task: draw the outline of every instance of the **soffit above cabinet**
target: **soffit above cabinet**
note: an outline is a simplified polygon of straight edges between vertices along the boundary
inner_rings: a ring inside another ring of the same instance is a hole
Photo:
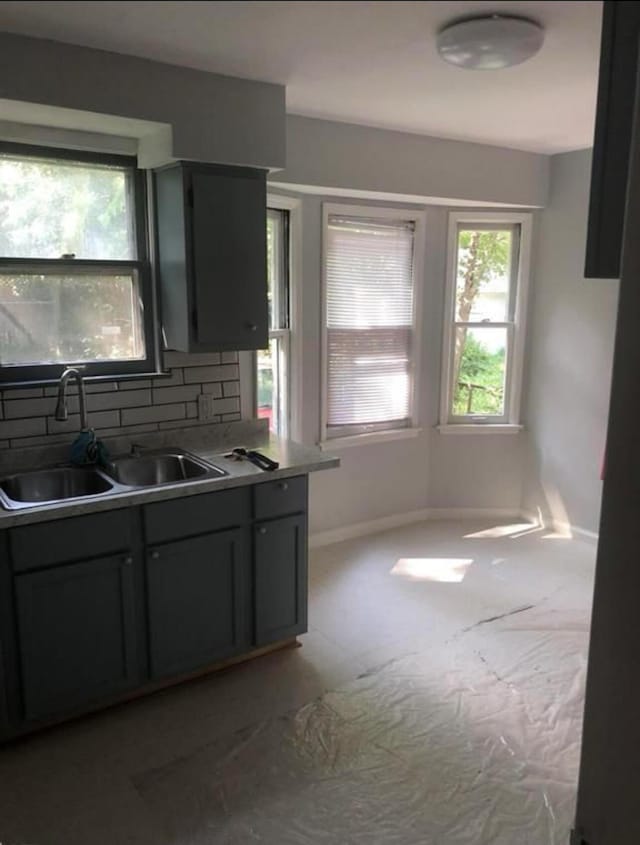
[[[102,115],[168,125],[171,129],[171,158],[278,169],[285,165],[285,88],[281,85],[226,76],[105,51],[0,32],[0,99],[85,112],[89,118]]]

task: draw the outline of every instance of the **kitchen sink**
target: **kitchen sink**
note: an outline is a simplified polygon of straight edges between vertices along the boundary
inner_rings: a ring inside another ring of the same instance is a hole
[[[227,472],[192,455],[181,450],[173,450],[162,452],[147,452],[137,456],[126,456],[112,459],[105,468],[105,472],[117,483],[129,487],[144,487],[175,483],[203,478],[212,478],[226,476]]]
[[[104,474],[95,469],[61,467],[50,469],[26,472],[7,477],[0,481],[0,501],[6,509],[17,509],[31,506],[56,503],[78,498],[91,497],[107,493],[113,489],[114,485]]]
[[[42,505],[57,504],[71,500],[113,495],[141,488],[228,476],[228,472],[180,449],[173,449],[112,458],[104,468],[62,467],[24,472],[0,479],[0,503],[5,509],[14,510]]]

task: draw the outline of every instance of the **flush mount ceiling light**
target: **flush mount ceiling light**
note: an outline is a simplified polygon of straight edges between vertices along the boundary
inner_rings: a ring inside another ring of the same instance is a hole
[[[544,30],[537,22],[523,17],[495,14],[491,14],[458,20],[447,25],[437,34],[437,47],[440,54],[445,61],[463,68],[482,70],[500,69],[520,64],[535,55],[541,48],[544,38]]]

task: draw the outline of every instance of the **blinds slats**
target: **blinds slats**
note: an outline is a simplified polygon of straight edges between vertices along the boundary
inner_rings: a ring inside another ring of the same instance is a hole
[[[327,372],[327,426],[364,425],[386,422],[405,423],[410,414],[411,380],[411,352],[414,312],[413,255],[414,241],[414,224],[404,221],[347,218],[332,215],[329,219],[326,264]]]

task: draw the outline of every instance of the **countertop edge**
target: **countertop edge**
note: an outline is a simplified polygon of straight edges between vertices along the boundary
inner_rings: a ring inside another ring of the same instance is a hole
[[[287,478],[338,467],[341,459],[320,453],[309,460],[284,461],[285,465],[274,471],[264,471],[246,462],[239,462],[233,470],[228,467],[232,463],[222,455],[201,448],[189,450],[194,454],[211,463],[224,466],[230,474],[222,477],[202,479],[105,495],[104,498],[95,498],[26,508],[22,510],[0,510],[0,529],[34,524],[133,506],[137,506],[268,482],[275,479]],[[317,451],[311,447],[301,447],[296,444],[281,444],[288,451],[293,447],[306,451]],[[267,448],[263,450],[277,460],[279,449]]]

